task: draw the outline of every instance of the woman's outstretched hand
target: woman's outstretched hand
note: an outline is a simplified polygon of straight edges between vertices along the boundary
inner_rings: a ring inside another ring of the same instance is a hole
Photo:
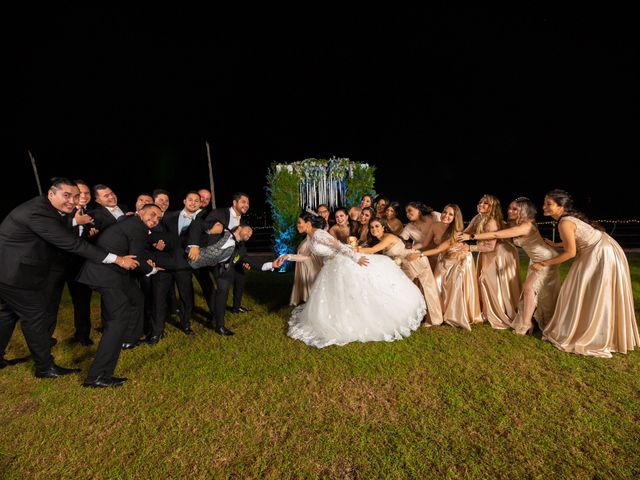
[[[358,264],[361,266],[367,266],[369,262],[369,259],[365,256],[361,256],[358,260]]]

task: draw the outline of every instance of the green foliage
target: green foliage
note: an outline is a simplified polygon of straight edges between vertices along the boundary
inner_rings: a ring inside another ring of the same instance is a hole
[[[299,188],[300,176],[294,172],[284,169],[277,169],[273,163],[267,176],[267,202],[271,207],[274,232],[275,251],[280,255],[294,252],[294,246],[302,240],[295,227],[297,219],[301,211]]]
[[[346,207],[357,206],[363,195],[368,194],[375,197],[374,182],[375,184],[375,166],[369,166],[365,165],[354,165],[352,172],[352,176],[346,178],[347,202]]]

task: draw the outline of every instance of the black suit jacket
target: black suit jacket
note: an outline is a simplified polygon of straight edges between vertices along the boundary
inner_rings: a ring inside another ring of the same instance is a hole
[[[148,250],[149,230],[139,217],[134,215],[120,222],[115,223],[101,234],[98,239],[96,245],[110,252],[120,256],[131,255],[136,255],[140,265],[133,272],[148,274],[153,268],[146,263],[149,258],[153,259]],[[83,266],[76,281],[95,287],[129,288],[131,272],[121,268],[114,264],[105,264],[100,262],[86,261]]]
[[[43,195],[32,199],[15,208],[4,220],[0,226],[0,282],[15,287],[27,289],[38,289],[43,287],[54,261],[58,258],[59,252],[56,248],[79,255],[96,262],[101,262],[107,255],[107,250],[95,246],[79,238],[69,226],[67,217],[60,214]]]
[[[211,235],[206,232],[217,222],[221,223],[226,228],[228,228],[230,219],[230,207],[214,209],[203,217],[199,215],[192,223],[189,230],[188,245],[196,245],[203,247],[214,244],[221,238],[222,234]],[[247,225],[243,216],[240,220],[240,225]]]
[[[202,210],[196,215],[187,229],[182,232],[178,232],[179,224],[179,218],[182,210],[168,212],[164,215],[162,220],[163,232],[162,237],[165,241],[166,246],[163,254],[158,254],[158,265],[170,270],[192,270],[187,260],[186,251],[189,244],[189,233],[191,228],[197,219],[205,217],[208,213]],[[168,256],[171,260],[168,264]]]
[[[96,208],[88,212],[87,212],[93,219],[93,224],[100,232],[100,233],[108,227],[116,223],[117,220],[105,206],[99,205]],[[126,214],[130,210],[124,205],[118,203],[118,207]]]

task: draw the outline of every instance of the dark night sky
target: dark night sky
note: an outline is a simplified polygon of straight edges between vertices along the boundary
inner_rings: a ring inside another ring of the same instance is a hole
[[[638,217],[637,179],[625,174],[622,164],[637,159],[638,35],[629,12],[561,12],[528,5],[517,11],[468,9],[290,10],[268,7],[208,11],[63,9],[22,13],[5,19],[5,80],[9,78],[4,163],[14,165],[16,174],[2,195],[2,213],[37,193],[26,151],[30,147],[38,162],[42,179],[61,174],[111,185],[125,203],[132,204],[135,193],[159,187],[170,189],[176,207],[185,190],[208,185],[204,140],[212,143],[218,204],[226,205],[233,190],[244,190],[251,194],[253,209],[264,208],[265,173],[272,161],[287,162],[312,157],[342,156],[378,166],[376,190],[402,202],[419,198],[439,209],[448,201],[460,203],[467,219],[474,213],[476,200],[484,193],[495,193],[504,202],[524,194],[540,204],[545,191],[553,187],[567,188],[589,215],[610,218]],[[596,160],[602,167],[586,169],[581,164]]]

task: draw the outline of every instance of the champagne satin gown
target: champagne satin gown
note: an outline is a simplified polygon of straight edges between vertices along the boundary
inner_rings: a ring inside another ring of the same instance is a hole
[[[462,328],[471,331],[471,324],[483,322],[480,307],[479,294],[473,255],[468,252],[453,252],[449,249],[438,256],[437,264],[434,272],[434,276],[439,292],[444,321],[450,325]]]
[[[296,262],[294,276],[294,282],[289,304],[296,306],[308,300],[311,288],[323,264],[321,258],[312,254],[309,244],[308,235],[300,244],[296,253],[310,257],[307,260]]]
[[[479,252],[477,261],[478,283],[481,300],[481,307],[483,318],[489,322],[494,329],[506,329],[510,327],[517,313],[517,306],[521,291],[519,272],[519,260],[517,249],[510,243],[504,240],[497,240],[493,251]],[[478,242],[481,249],[483,242]]]
[[[425,325],[430,326],[441,325],[443,322],[443,318],[437,286],[428,260],[425,256],[412,261],[405,260],[405,256],[418,251],[405,248],[403,240],[399,240],[385,249],[383,253],[392,258],[399,264],[402,270],[407,276],[411,280],[419,287],[424,297],[427,307],[427,313],[425,317]]]
[[[516,237],[513,240],[516,245],[524,250],[530,260],[525,283],[532,279],[532,288],[535,294],[536,308],[533,315],[541,330],[546,327],[553,315],[560,289],[559,265],[547,266],[537,272],[531,269],[531,264],[548,260],[558,255],[555,249],[545,243],[536,226],[534,224],[528,235]],[[516,333],[524,335],[533,329],[533,322],[524,319],[521,313],[524,308],[524,302],[521,297],[518,307],[518,312],[511,326]]]
[[[543,332],[543,337],[561,350],[572,353],[600,357],[610,358],[613,352],[626,353],[634,349],[640,342],[635,314],[631,280],[628,262],[622,249],[616,241],[607,234],[574,217],[567,216],[562,218],[561,222],[573,222],[576,226],[576,241],[577,253],[561,288],[553,316]]]

